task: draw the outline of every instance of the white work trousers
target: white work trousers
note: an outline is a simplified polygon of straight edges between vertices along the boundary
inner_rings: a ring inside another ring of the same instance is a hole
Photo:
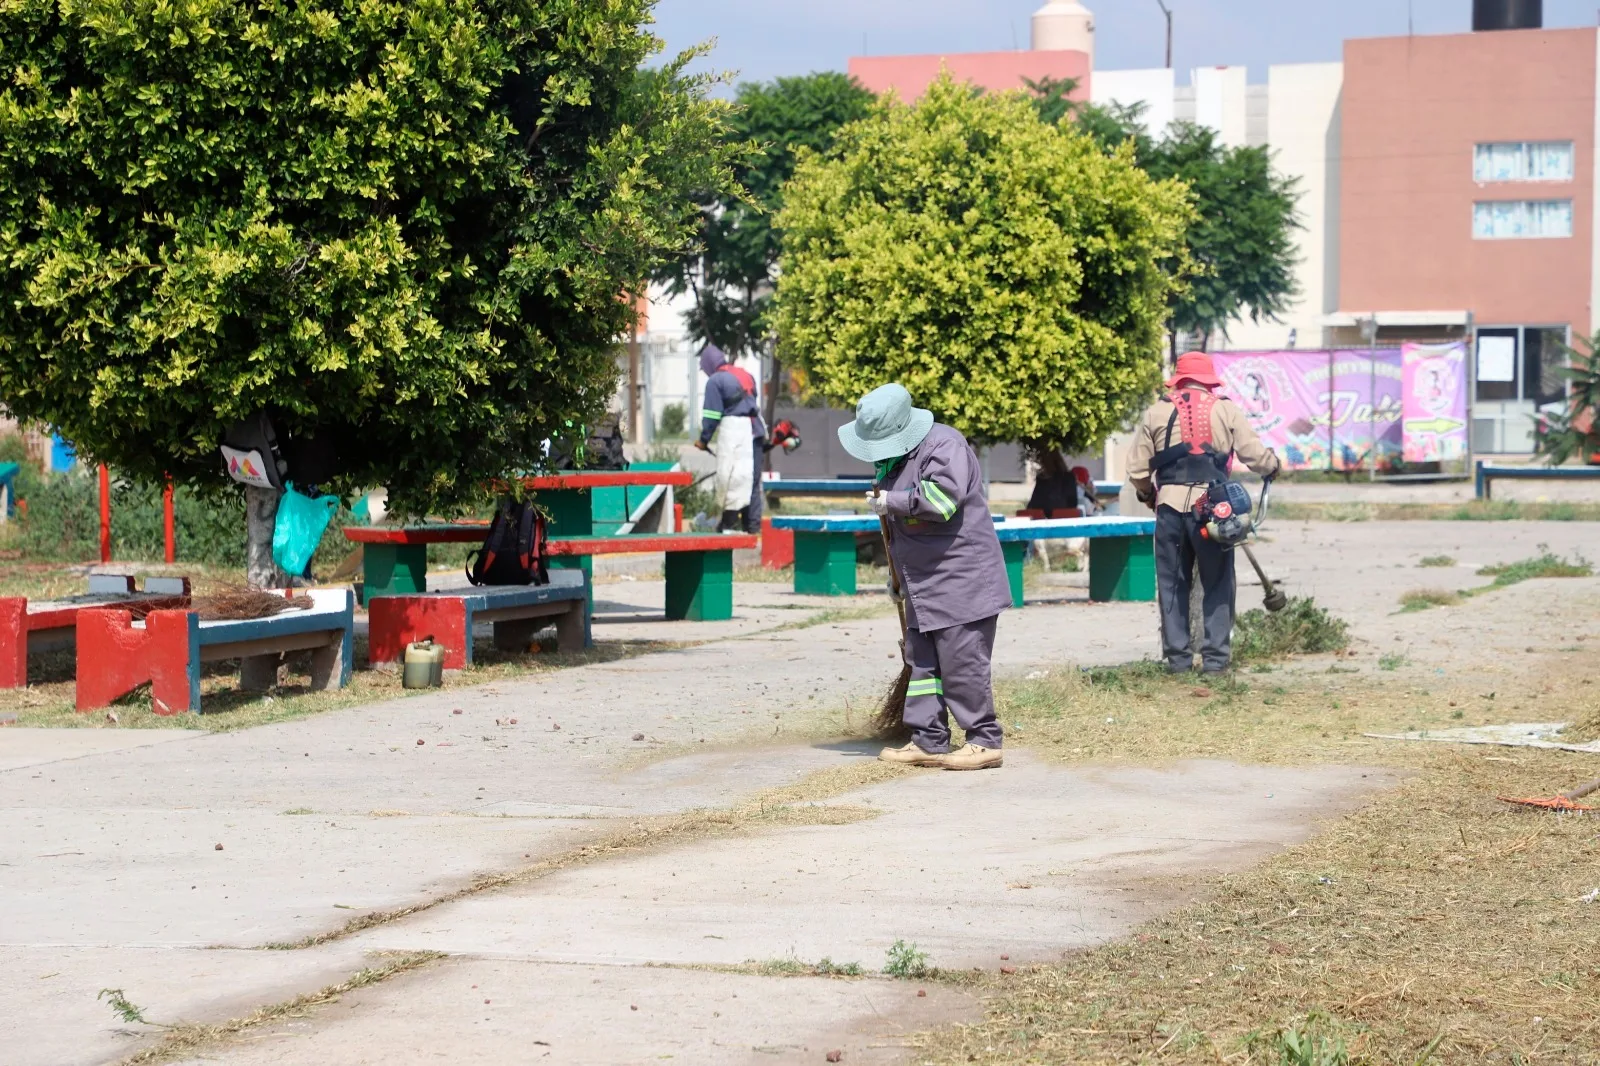
[[[753,421],[748,416],[725,416],[719,426],[712,443],[717,458],[716,495],[719,512],[742,510],[749,506],[754,487]]]

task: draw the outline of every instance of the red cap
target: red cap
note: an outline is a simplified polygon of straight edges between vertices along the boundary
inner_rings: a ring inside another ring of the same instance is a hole
[[[1176,387],[1185,381],[1191,381],[1207,386],[1218,387],[1223,384],[1220,378],[1216,375],[1211,357],[1206,352],[1192,351],[1180,356],[1177,361],[1175,373],[1167,381],[1168,387]]]

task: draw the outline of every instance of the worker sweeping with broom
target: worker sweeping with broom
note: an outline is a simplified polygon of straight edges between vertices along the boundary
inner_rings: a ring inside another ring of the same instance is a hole
[[[907,669],[903,721],[913,733],[905,747],[884,749],[880,756],[884,761],[957,770],[975,770],[1001,766],[1003,735],[992,703],[991,662],[998,616],[1011,602],[1003,556],[989,511],[976,453],[956,429],[935,423],[931,411],[914,408],[906,388],[890,383],[871,392],[858,403],[856,420],[838,430],[841,443],[850,454],[875,466],[875,490],[869,497],[873,510],[885,521],[891,568],[891,592],[900,596],[905,626],[904,659]],[[966,746],[951,753],[950,714],[966,733]]]

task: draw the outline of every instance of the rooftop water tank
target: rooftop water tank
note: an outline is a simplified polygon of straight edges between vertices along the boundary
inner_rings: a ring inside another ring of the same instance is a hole
[[[1542,0],[1473,0],[1473,31],[1489,31],[1527,29],[1537,29],[1542,27]]]
[[[1031,31],[1032,49],[1036,51],[1078,51],[1093,56],[1094,48],[1094,21],[1092,13],[1076,0],[1051,0],[1033,14]]]

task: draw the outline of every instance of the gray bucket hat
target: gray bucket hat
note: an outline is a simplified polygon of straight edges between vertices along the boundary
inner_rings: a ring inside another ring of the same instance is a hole
[[[862,461],[877,462],[905,455],[923,441],[934,423],[934,416],[930,411],[913,407],[910,395],[902,385],[892,383],[879,387],[868,394],[858,403],[856,420],[841,427],[838,432],[841,444],[850,455]]]

